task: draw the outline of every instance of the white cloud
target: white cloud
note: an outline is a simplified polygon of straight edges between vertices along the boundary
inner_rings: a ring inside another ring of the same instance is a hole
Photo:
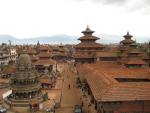
[[[131,0],[132,2],[130,5],[129,0],[124,0],[118,4],[118,0],[106,0],[108,2],[102,3],[94,2],[90,2],[90,0],[33,0],[5,0],[0,2],[0,34],[9,34],[17,37],[18,38],[24,38],[40,36],[61,34],[76,35],[80,36],[81,34],[80,32],[85,29],[86,25],[89,24],[93,30],[97,32],[94,34],[113,34],[124,35],[128,29],[132,33],[130,34],[137,35],[146,36],[150,36],[150,31],[149,33],[150,26],[149,19],[150,21],[150,16],[148,15],[145,16],[144,14],[138,11],[132,12],[126,10],[132,8],[136,0]],[[144,3],[139,0],[139,4]],[[104,0],[98,0],[103,2]],[[112,5],[106,5],[110,3]],[[122,4],[125,3],[125,5]],[[97,0],[92,0],[95,1]]]

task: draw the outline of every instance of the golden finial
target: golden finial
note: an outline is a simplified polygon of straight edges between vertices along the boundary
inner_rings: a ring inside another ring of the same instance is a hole
[[[90,30],[89,26],[88,24],[86,30]]]
[[[127,35],[129,35],[129,29],[127,32]]]
[[[89,25],[87,25],[87,28],[89,28]]]

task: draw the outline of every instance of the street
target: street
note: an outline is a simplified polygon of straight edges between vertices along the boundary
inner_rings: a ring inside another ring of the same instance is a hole
[[[63,73],[62,71],[63,78],[64,76],[63,84],[61,100],[61,104],[60,108],[56,109],[56,113],[74,113],[74,106],[78,104],[79,105],[83,105],[82,109],[84,113],[97,113],[93,104],[91,104],[90,103],[90,96],[86,95],[88,96],[83,96],[83,93],[81,89],[76,87],[76,81],[75,83],[76,77],[76,75],[75,70],[73,65],[69,64],[65,64],[64,69]],[[90,106],[88,105],[90,104]]]
[[[73,67],[72,67],[67,64],[66,64],[64,68],[64,73],[63,71],[64,80],[62,92],[61,103],[61,107],[58,109],[56,109],[56,113],[73,113],[74,105],[79,104],[81,104],[81,99],[80,101],[81,95],[81,94],[78,88],[74,87],[76,86],[75,81],[75,73],[73,71]],[[70,89],[69,87],[70,84]]]

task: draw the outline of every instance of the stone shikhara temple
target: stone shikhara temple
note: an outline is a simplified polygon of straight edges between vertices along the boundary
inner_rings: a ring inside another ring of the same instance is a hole
[[[43,100],[41,90],[41,83],[39,81],[39,77],[37,73],[34,69],[31,62],[30,56],[25,53],[22,53],[19,57],[17,65],[17,70],[14,74],[11,79],[11,86],[12,94],[7,97],[5,101],[10,107],[16,110],[22,108],[29,109],[29,107],[33,107],[39,109],[40,104]]]

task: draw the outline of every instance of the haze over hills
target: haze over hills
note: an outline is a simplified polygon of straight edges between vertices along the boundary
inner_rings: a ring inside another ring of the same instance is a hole
[[[39,41],[42,44],[61,44],[59,43],[66,44],[76,44],[80,42],[81,41],[76,40],[81,36],[72,36],[66,35],[62,34],[64,35],[47,36],[44,36],[32,38],[28,38],[20,39],[14,37],[10,35],[0,35],[0,43],[8,43],[8,39],[9,40],[13,43],[11,44],[35,44]],[[119,43],[122,39],[123,41],[123,37],[122,36],[114,35],[107,35],[101,34],[103,35],[95,35],[99,37],[100,37],[100,41],[99,39],[97,42],[106,44],[113,43]],[[150,39],[150,37],[133,37],[133,40],[135,40],[139,43],[148,42]]]

